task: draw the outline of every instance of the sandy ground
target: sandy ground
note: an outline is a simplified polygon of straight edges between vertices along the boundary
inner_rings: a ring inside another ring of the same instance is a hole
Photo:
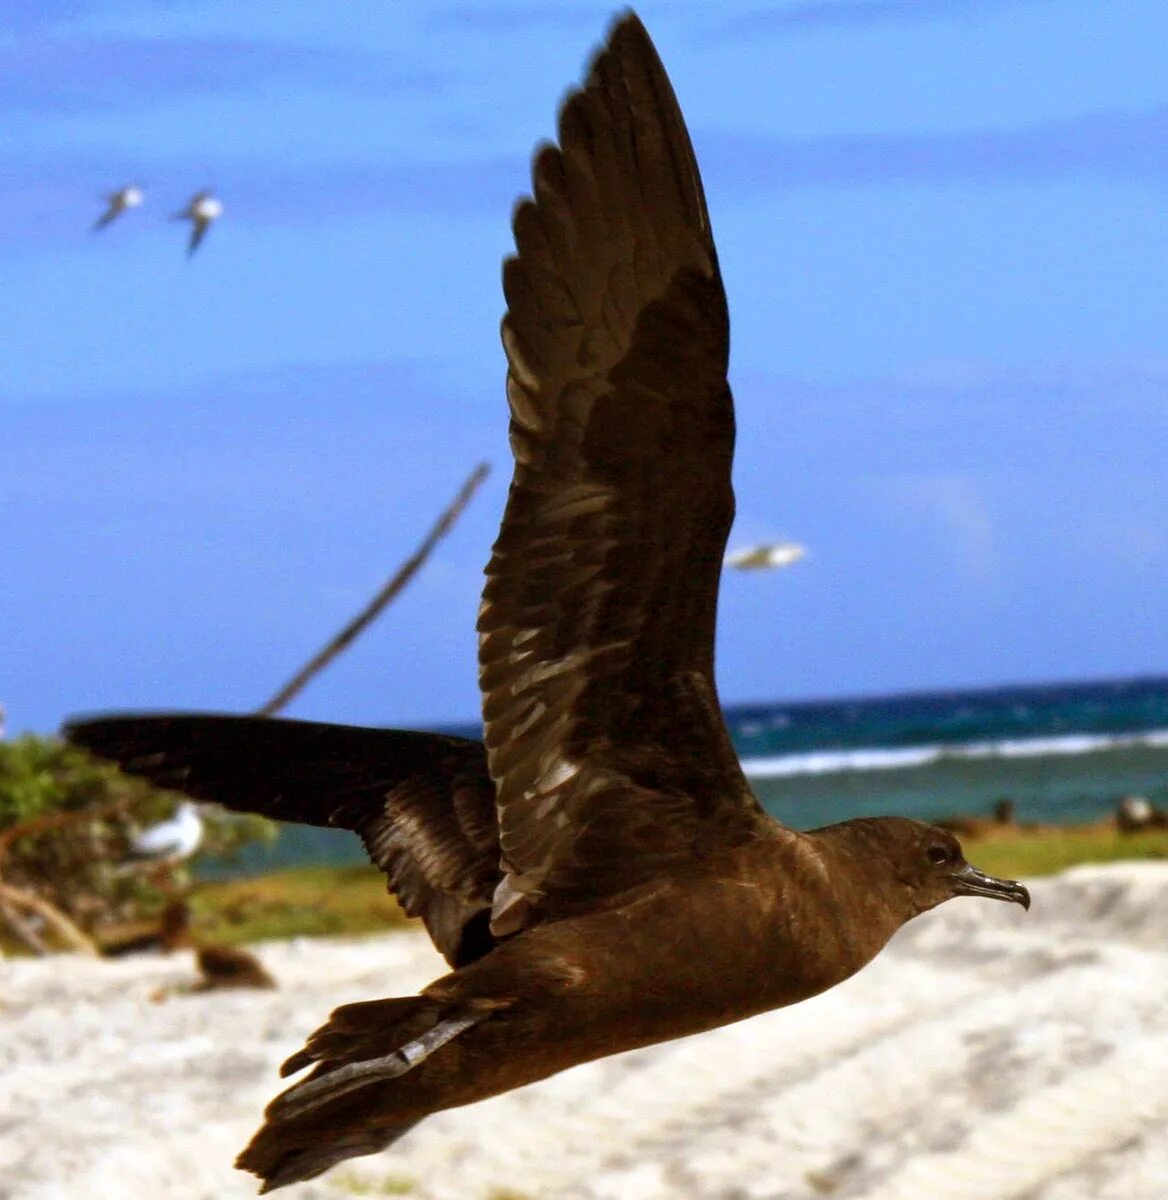
[[[1168,863],[1078,869],[1034,886],[1034,910],[960,899],[914,922],[859,977],[813,1001],[712,1033],[591,1064],[513,1094],[428,1119],[390,1152],[340,1165],[322,1179],[280,1192],[290,1200],[332,1200],[357,1194],[451,1200],[790,1200],[828,1196],[842,1200],[1166,1200],[1168,1186]],[[438,973],[441,962],[422,936],[399,932],[382,938],[269,944],[260,952],[283,986],[276,992],[151,995],[189,983],[193,972],[187,955],[106,963],[77,958],[0,962],[0,1197],[7,1199],[225,1200],[254,1194],[253,1181],[230,1166],[277,1086],[276,1066],[337,1002],[412,991]]]

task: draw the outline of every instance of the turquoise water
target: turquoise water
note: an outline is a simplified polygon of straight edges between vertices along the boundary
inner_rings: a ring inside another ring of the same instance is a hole
[[[1085,822],[1109,813],[1120,795],[1135,792],[1168,803],[1168,678],[1142,679],[920,694],[818,704],[744,706],[727,713],[732,735],[757,794],[775,816],[803,828],[858,815],[888,813],[927,818],[957,813],[986,814],[1000,797],[1013,799],[1020,821]]]
[[[1019,820],[1068,823],[1093,820],[1111,812],[1119,796],[1135,792],[1168,806],[1168,677],[1142,679],[932,693],[805,703],[762,703],[729,707],[726,714],[731,735],[758,797],[776,817],[798,828],[809,828],[858,815],[895,814],[928,819],[957,813],[988,814],[999,797],[1012,798]],[[230,871],[246,871],[311,862],[363,862],[361,843],[349,833],[289,826],[271,849],[251,848]],[[479,730],[465,725],[444,730],[474,737]]]

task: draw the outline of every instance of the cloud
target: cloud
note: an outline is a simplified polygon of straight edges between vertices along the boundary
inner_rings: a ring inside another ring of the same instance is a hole
[[[1168,443],[1168,362],[1103,361],[1008,366],[971,364],[951,371],[915,372],[825,384],[759,372],[732,373],[740,430],[735,473],[743,481],[763,481],[772,489],[777,464],[797,463],[830,492],[860,473],[878,490],[899,479],[932,481],[942,474],[967,481],[983,495],[1023,497],[1016,506],[1053,512],[1083,506],[1088,495],[1098,499],[1084,506],[1088,511],[1131,511],[1129,500],[1140,488],[1163,494],[1162,447]],[[963,495],[955,485],[928,483],[913,492],[916,511],[928,503],[935,512],[947,504],[951,520]],[[745,503],[756,482],[740,493]]]
[[[438,86],[436,75],[422,68],[402,68],[373,53],[340,52],[319,47],[234,38],[47,37],[0,45],[0,107],[45,112],[91,112],[97,110],[133,110],[148,102],[168,97],[213,95],[252,87],[274,77],[291,77],[314,84],[381,94],[405,89],[431,91]]]
[[[975,18],[994,11],[1029,3],[1034,0],[806,0],[781,8],[749,13],[729,20],[721,27],[721,33],[737,35],[751,33],[784,33],[825,28],[850,28],[895,23],[913,23],[930,20]]]
[[[1002,567],[995,524],[988,505],[973,480],[960,475],[939,473],[897,481],[894,487],[895,499],[939,527],[951,551],[958,571],[967,584],[987,593],[996,593],[1001,583]]]
[[[771,192],[776,188],[914,182],[948,183],[979,182],[1027,183],[1044,180],[1089,177],[1126,181],[1162,180],[1168,177],[1168,106],[1143,110],[1090,113],[1014,128],[962,132],[846,135],[801,139],[754,133],[722,133],[695,137],[707,180],[722,176],[732,181],[736,190],[745,187]]]

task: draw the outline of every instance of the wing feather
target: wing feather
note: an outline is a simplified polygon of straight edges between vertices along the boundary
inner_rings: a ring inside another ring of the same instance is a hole
[[[127,772],[199,799],[281,820],[356,831],[407,913],[422,918],[438,949],[454,966],[478,956],[495,944],[485,936],[486,916],[500,872],[494,793],[480,742],[434,734],[250,717],[202,715],[130,715],[71,722],[65,729],[66,738],[117,764]]]
[[[515,470],[480,609],[480,677],[489,765],[497,790],[505,882],[496,900],[493,929],[501,931],[572,910],[691,860],[712,844],[747,837],[761,816],[729,741],[714,689],[713,651],[717,585],[734,504],[729,479],[735,429],[727,373],[728,317],[700,177],[679,107],[653,46],[635,15],[619,20],[581,87],[561,107],[557,145],[543,145],[533,157],[532,198],[519,202],[513,220],[517,254],[503,265],[507,310],[502,326]]]

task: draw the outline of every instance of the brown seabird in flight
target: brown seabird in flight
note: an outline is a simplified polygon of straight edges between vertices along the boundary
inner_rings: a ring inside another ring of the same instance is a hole
[[[128,717],[72,725],[70,738],[158,782],[237,808],[356,830],[408,912],[420,916],[453,969],[416,995],[344,1005],[284,1064],[283,1073],[313,1070],[268,1105],[265,1123],[237,1160],[269,1189],[315,1176],[342,1159],[382,1150],[429,1113],[489,1097],[591,1059],[711,1028],[807,998],[847,978],[870,960],[905,921],[958,894],[1030,903],[1025,888],[967,866],[953,835],[900,818],[856,819],[803,834],[764,813],[740,769],[716,698],[713,657],[716,595],[733,505],[730,477],[734,424],[727,378],[728,315],[697,165],[669,80],[639,19],[624,14],[559,116],[559,143],[536,151],[533,195],[514,211],[517,254],[504,264],[506,355],[515,471],[478,618],[485,741],[250,718]]]

